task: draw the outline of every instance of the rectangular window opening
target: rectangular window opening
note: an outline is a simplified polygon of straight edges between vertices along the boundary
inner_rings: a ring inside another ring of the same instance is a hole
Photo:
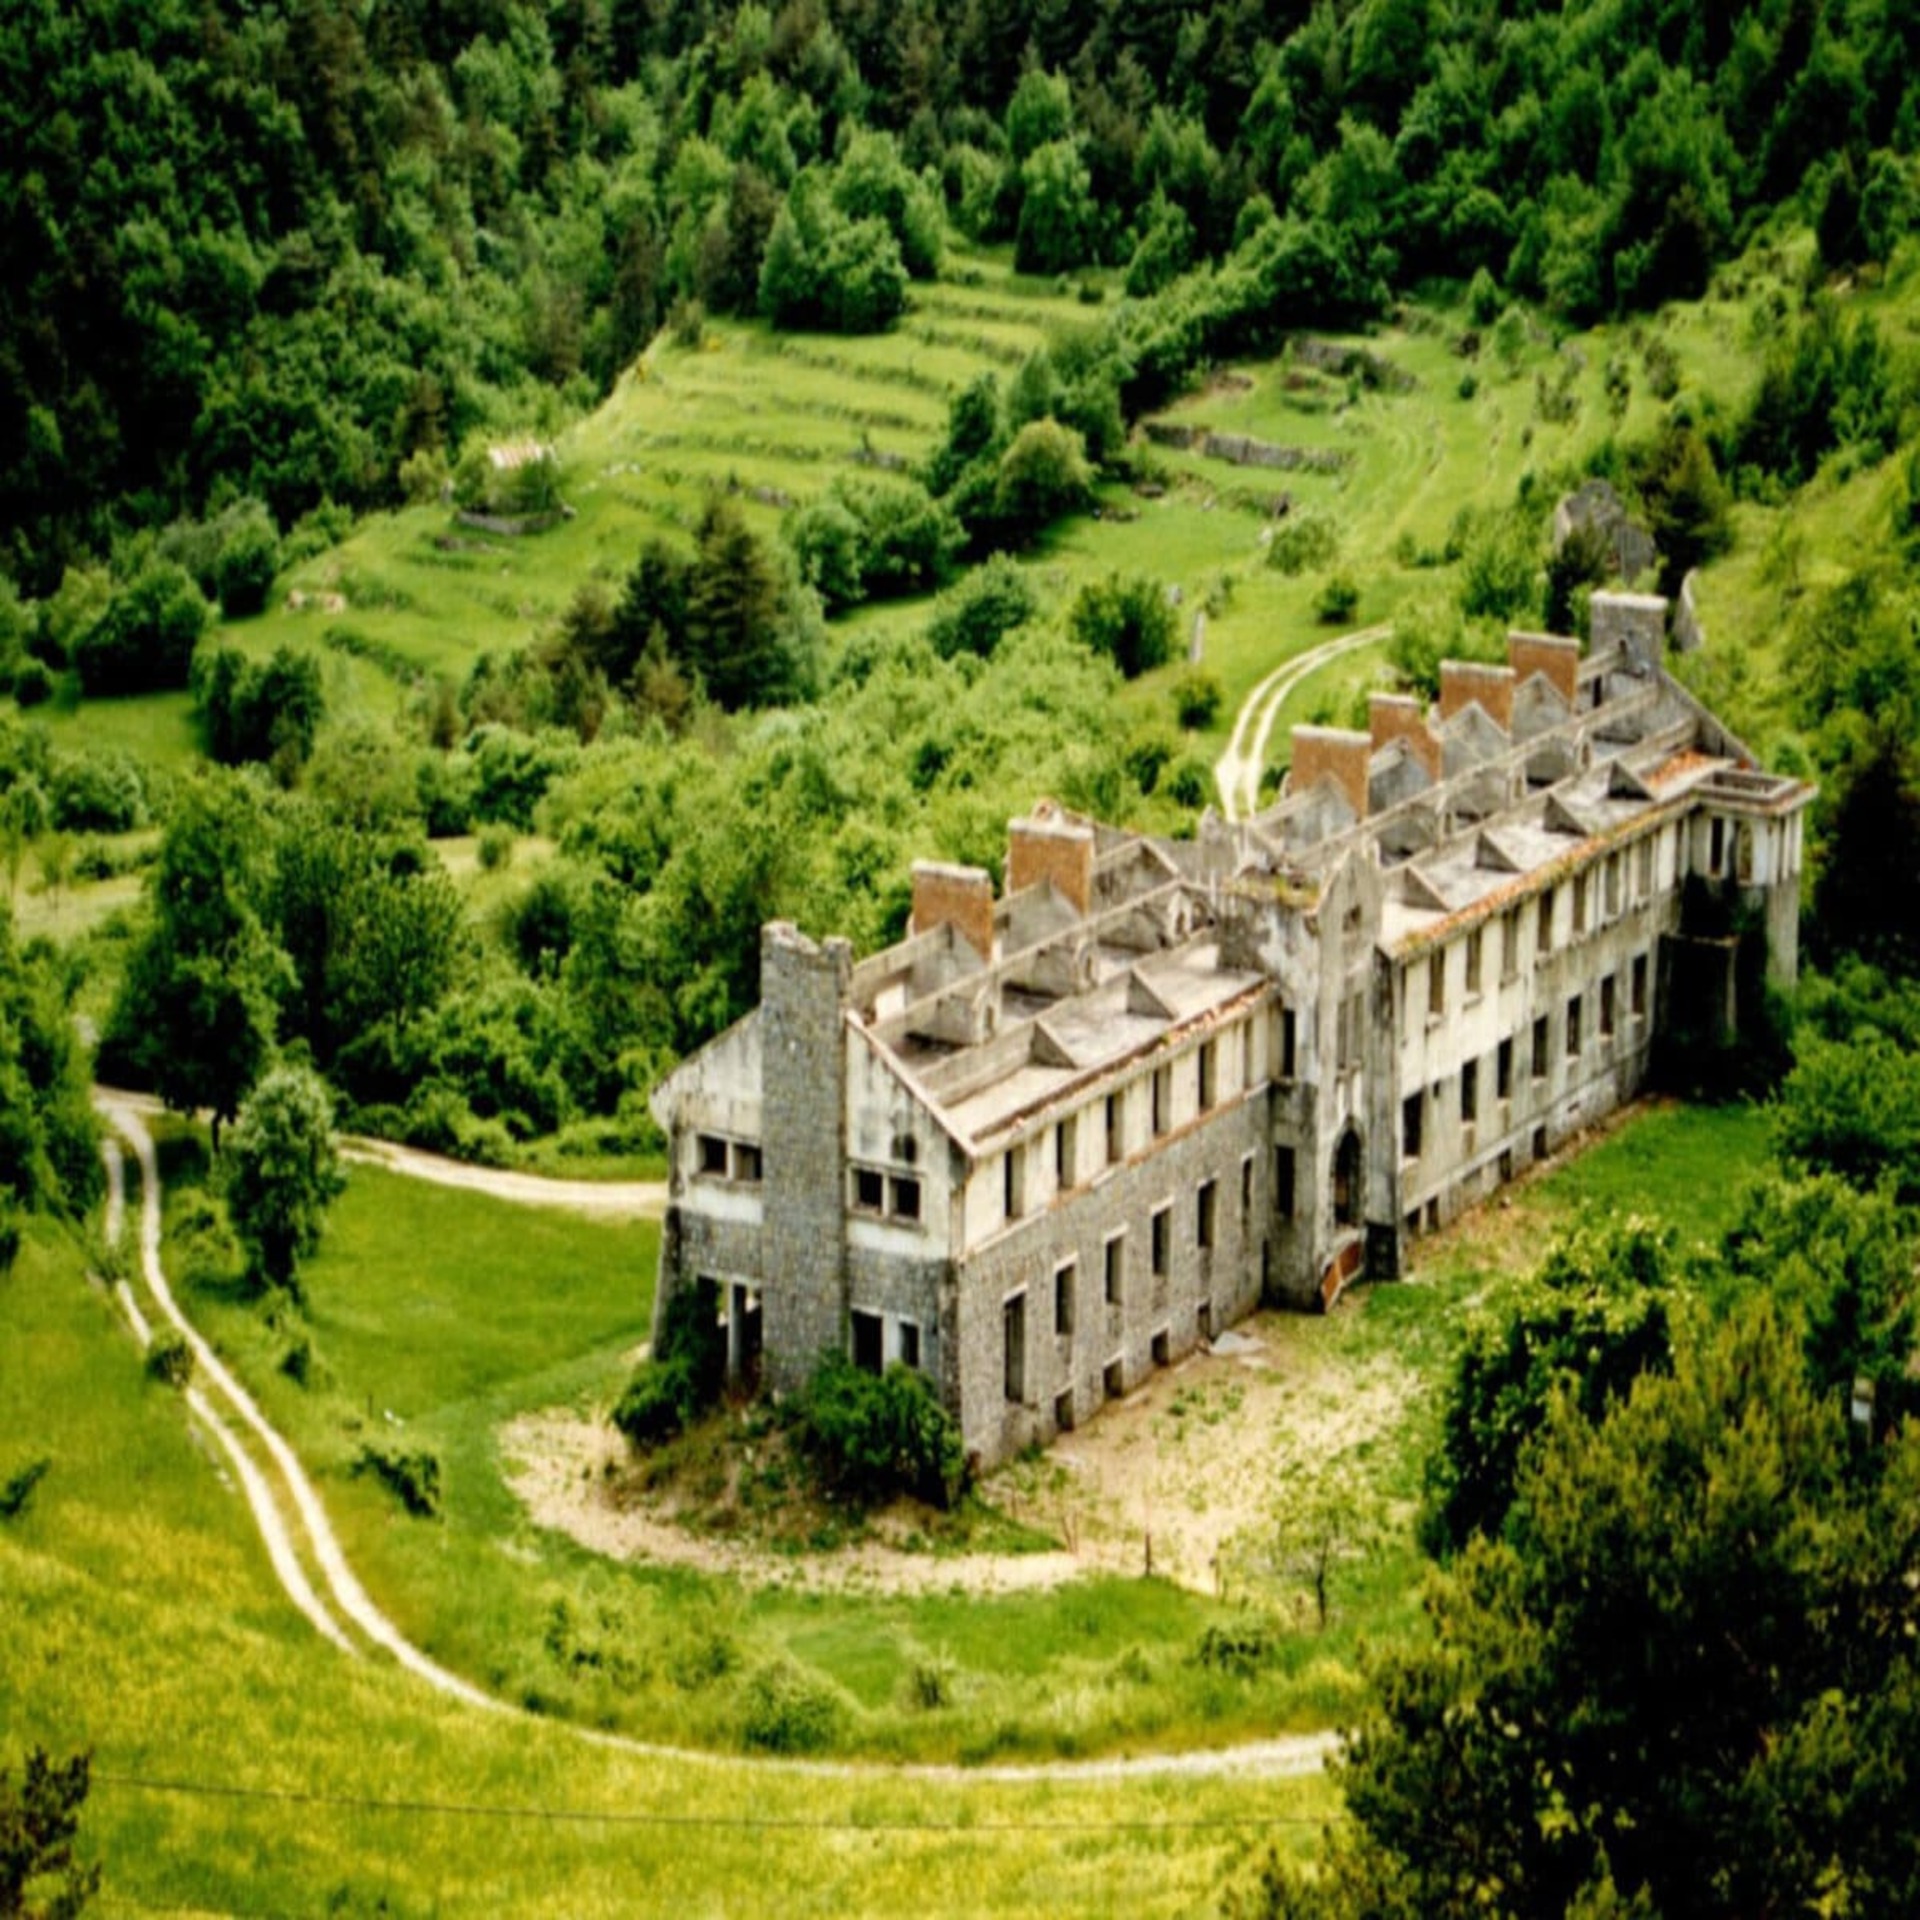
[[[1104,1249],[1104,1289],[1106,1302],[1111,1305],[1120,1305],[1123,1299],[1126,1239],[1123,1232],[1107,1240]]]
[[[1614,1035],[1616,1020],[1616,977],[1610,974],[1603,979],[1600,986],[1599,1030],[1602,1038],[1610,1038]]]
[[[1172,1071],[1170,1066],[1162,1066],[1153,1072],[1151,1087],[1152,1113],[1152,1130],[1156,1136],[1166,1133],[1171,1126],[1172,1084]]]
[[[1470,1127],[1476,1123],[1478,1115],[1478,1064],[1476,1060],[1464,1063],[1461,1074],[1461,1119],[1463,1124]]]
[[[890,1211],[895,1218],[917,1222],[921,1216],[921,1182],[916,1178],[894,1175],[890,1181]]]
[[[1198,1107],[1203,1112],[1210,1110],[1215,1104],[1217,1095],[1217,1040],[1208,1040],[1198,1050]]]
[[[1199,1184],[1197,1192],[1196,1217],[1196,1245],[1202,1249],[1210,1249],[1216,1244],[1217,1180],[1209,1179]]]
[[[1290,1080],[1296,1077],[1297,1024],[1295,1011],[1291,1008],[1282,1010],[1281,1021],[1281,1078]]]
[[[1482,971],[1483,929],[1477,928],[1468,934],[1465,943],[1465,989],[1468,994],[1478,994],[1482,988]]]
[[[1171,1207],[1161,1207],[1151,1215],[1151,1272],[1157,1278],[1166,1276],[1169,1264]]]
[[[1631,983],[1631,1011],[1636,1018],[1644,1017],[1647,1010],[1648,957],[1643,954],[1635,957],[1632,964]]]
[[[1060,1191],[1069,1191],[1076,1183],[1077,1127],[1075,1118],[1069,1117],[1061,1121],[1055,1129],[1054,1148],[1056,1183]]]
[[[1163,1368],[1170,1364],[1170,1332],[1164,1329],[1156,1332],[1152,1337],[1151,1346],[1152,1364],[1158,1368]]]
[[[921,1367],[921,1330],[917,1323],[903,1320],[899,1324],[899,1357],[902,1364],[916,1371]]]
[[[1240,1174],[1240,1215],[1243,1228],[1250,1222],[1253,1206],[1254,1174],[1254,1155],[1248,1154],[1242,1158]]]
[[[1117,1092],[1106,1096],[1104,1114],[1105,1124],[1106,1159],[1109,1165],[1116,1164],[1123,1158],[1124,1150],[1122,1096]]]
[[[1422,1151],[1423,1122],[1425,1099],[1424,1092],[1417,1092],[1403,1099],[1402,1129],[1403,1133],[1403,1158],[1418,1159]]]
[[[1055,1310],[1055,1330],[1058,1335],[1069,1336],[1074,1332],[1075,1310],[1075,1296],[1077,1289],[1077,1262],[1067,1262],[1057,1269],[1054,1278]]]
[[[1123,1358],[1115,1358],[1106,1365],[1103,1372],[1103,1386],[1106,1397],[1111,1401],[1123,1397],[1125,1390],[1125,1371]]]
[[[855,1309],[849,1314],[853,1365],[860,1370],[876,1374],[882,1372],[884,1363],[883,1318],[877,1313]]]
[[[1550,1029],[1548,1016],[1542,1015],[1534,1020],[1532,1036],[1532,1077],[1536,1080],[1545,1078],[1549,1070],[1550,1052]]]
[[[1446,952],[1441,948],[1430,955],[1428,967],[1428,1004],[1429,1018],[1435,1018],[1444,1014],[1446,1001]]]
[[[1275,1179],[1274,1212],[1281,1219],[1290,1219],[1294,1216],[1296,1204],[1295,1187],[1295,1149],[1290,1146],[1277,1146],[1275,1150]]]
[[[1520,939],[1518,911],[1510,911],[1501,918],[1501,975],[1503,981],[1510,982],[1518,976]]]
[[[1544,956],[1552,951],[1553,939],[1554,890],[1549,888],[1540,895],[1537,910],[1536,933],[1537,951]]]
[[[1496,1098],[1502,1101],[1510,1101],[1512,1092],[1513,1062],[1514,1045],[1510,1037],[1499,1042],[1496,1057]]]
[[[728,1171],[728,1142],[724,1137],[701,1133],[697,1138],[698,1170],[704,1176],[726,1178]]]
[[[877,1170],[856,1167],[853,1174],[854,1186],[854,1206],[859,1212],[881,1213],[884,1206],[884,1177]]]
[[[1057,1395],[1054,1404],[1054,1417],[1056,1429],[1062,1433],[1074,1431],[1075,1425],[1074,1400],[1072,1390],[1068,1389]]]
[[[1007,1299],[1003,1307],[1003,1350],[1004,1398],[1011,1403],[1024,1403],[1026,1396],[1025,1312],[1026,1296],[1023,1290]]]
[[[1581,1051],[1582,1035],[1582,997],[1577,995],[1570,998],[1567,1009],[1566,1032],[1566,1051],[1569,1058],[1577,1057]]]
[[[1024,1153],[1020,1146],[1008,1148],[1003,1160],[1004,1212],[1009,1220],[1020,1218],[1025,1211],[1024,1178]]]
[[[735,1142],[733,1150],[733,1178],[742,1183],[757,1184],[763,1179],[763,1158],[761,1148],[755,1144],[744,1142]]]

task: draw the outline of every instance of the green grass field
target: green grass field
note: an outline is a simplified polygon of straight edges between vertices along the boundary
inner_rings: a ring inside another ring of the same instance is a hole
[[[1274,1844],[1302,1852],[1333,1807],[1324,1782],[1146,1781],[1002,1785],[864,1775],[836,1779],[736,1761],[665,1760],[610,1751],[557,1724],[448,1706],[383,1662],[345,1660],[317,1640],[280,1597],[245,1510],[170,1390],[145,1381],[135,1347],[106,1298],[88,1284],[73,1240],[36,1226],[15,1272],[0,1281],[0,1387],[9,1410],[0,1475],[40,1456],[53,1463],[25,1513],[0,1525],[0,1602],[9,1632],[0,1674],[0,1751],[13,1763],[27,1743],[92,1749],[96,1782],[82,1822],[83,1850],[106,1868],[99,1912],[447,1915],[740,1911],[774,1897],[794,1913],[1107,1911],[1121,1875],[1139,1911],[1174,1914],[1212,1905],[1216,1887]]]

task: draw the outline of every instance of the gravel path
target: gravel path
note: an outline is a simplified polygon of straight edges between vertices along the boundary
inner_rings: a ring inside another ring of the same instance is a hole
[[[1286,700],[1304,681],[1336,659],[1389,636],[1391,626],[1379,625],[1330,639],[1285,662],[1262,679],[1242,703],[1228,747],[1216,765],[1215,775],[1226,821],[1231,822],[1251,816],[1260,809],[1259,787],[1271,734]]]
[[[331,1642],[352,1654],[358,1650],[333,1615],[335,1608],[361,1635],[438,1692],[470,1706],[520,1716],[522,1710],[485,1693],[414,1646],[376,1607],[349,1565],[314,1486],[285,1440],[181,1311],[162,1268],[160,1186],[154,1145],[137,1105],[120,1096],[96,1092],[96,1104],[140,1166],[142,1190],[138,1236],[143,1280],[159,1314],[189,1343],[204,1387],[189,1387],[188,1404],[214,1437],[235,1469],[277,1575],[299,1611]],[[1305,1734],[1202,1751],[970,1767],[751,1757],[675,1747],[575,1726],[578,1738],[619,1751],[686,1764],[776,1767],[792,1773],[844,1780],[918,1779],[956,1784],[1096,1781],[1140,1778],[1293,1777],[1319,1770],[1338,1741],[1333,1733]],[[104,1144],[109,1181],[106,1223],[110,1240],[125,1230],[125,1160],[118,1141]],[[289,1502],[327,1593],[322,1597],[310,1582],[285,1502]],[[236,1421],[266,1453],[279,1476],[274,1486],[232,1429]],[[144,1346],[152,1334],[131,1290],[121,1283],[122,1304]],[[542,1717],[542,1726],[567,1725]]]

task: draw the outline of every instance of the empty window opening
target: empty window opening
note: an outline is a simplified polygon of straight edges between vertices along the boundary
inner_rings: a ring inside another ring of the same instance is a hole
[[[883,1176],[879,1171],[863,1168],[856,1168],[853,1175],[854,1185],[854,1204],[857,1211],[876,1213],[883,1211],[885,1182]]]
[[[1482,967],[1483,929],[1476,928],[1467,935],[1465,943],[1465,990],[1469,995],[1478,994],[1482,987]]]
[[[1461,1074],[1461,1120],[1464,1125],[1473,1126],[1478,1119],[1478,1061],[1470,1061],[1464,1064]]]
[[[1446,1000],[1446,956],[1443,949],[1434,951],[1430,956],[1428,967],[1428,1009],[1430,1018],[1438,1017],[1444,1013]]]
[[[1253,1204],[1254,1174],[1254,1155],[1248,1154],[1242,1158],[1240,1174],[1240,1214],[1243,1229],[1251,1219]]]
[[[1152,1116],[1152,1128],[1155,1135],[1161,1135],[1168,1131],[1171,1121],[1172,1091],[1172,1071],[1170,1066],[1163,1066],[1154,1071],[1151,1084]]]
[[[1151,1342],[1151,1352],[1152,1362],[1155,1367],[1164,1368],[1170,1363],[1170,1334],[1168,1330],[1163,1329],[1154,1333]]]
[[[1163,1277],[1167,1274],[1169,1260],[1171,1207],[1162,1207],[1153,1213],[1151,1219],[1151,1272],[1156,1277]]]
[[[1722,871],[1725,854],[1725,822],[1715,817],[1709,824],[1709,843],[1708,866],[1709,873],[1718,876]]]
[[[1196,1219],[1196,1245],[1202,1249],[1210,1249],[1215,1245],[1217,1224],[1217,1180],[1209,1179],[1199,1184],[1197,1192]]]
[[[1054,1149],[1056,1184],[1063,1191],[1071,1189],[1076,1183],[1077,1126],[1074,1118],[1070,1117],[1059,1122],[1054,1134]]]
[[[1005,1215],[1009,1220],[1019,1218],[1025,1210],[1024,1154],[1020,1147],[1009,1147],[1003,1161],[1004,1204]]]
[[[1105,1128],[1106,1156],[1108,1164],[1115,1164],[1123,1158],[1124,1149],[1122,1096],[1117,1092],[1107,1096],[1105,1100]]]
[[[1536,933],[1537,951],[1543,955],[1552,952],[1553,942],[1554,890],[1549,887],[1540,897],[1537,909]]]
[[[1550,1029],[1548,1016],[1542,1015],[1534,1021],[1532,1033],[1532,1076],[1536,1080],[1545,1078],[1549,1070],[1550,1054]]]
[[[1588,877],[1585,873],[1575,876],[1572,885],[1572,932],[1577,936],[1585,933],[1587,925]]]
[[[1296,1177],[1295,1149],[1290,1146],[1278,1146],[1275,1150],[1275,1176],[1274,1213],[1282,1219],[1290,1219],[1295,1215],[1296,1205],[1295,1181]]]
[[[1417,1092],[1403,1099],[1402,1125],[1403,1139],[1403,1157],[1414,1160],[1421,1156],[1423,1142],[1423,1125],[1425,1097],[1423,1092]]]
[[[1566,1024],[1566,1051],[1569,1058],[1577,1057],[1581,1051],[1582,1035],[1582,996],[1575,995],[1568,1001]]]
[[[1123,1298],[1125,1263],[1125,1234],[1115,1234],[1104,1245],[1104,1289],[1106,1302],[1111,1305],[1119,1305]]]
[[[724,1137],[701,1133],[697,1140],[698,1162],[699,1173],[706,1176],[726,1178],[728,1170],[728,1143]]]
[[[884,1368],[883,1320],[881,1314],[854,1309],[850,1315],[852,1357],[855,1368],[878,1375]]]
[[[1736,827],[1734,845],[1735,878],[1742,885],[1751,884],[1754,876],[1755,844],[1753,829],[1748,823],[1742,822]]]
[[[1610,1038],[1615,1031],[1616,1017],[1616,977],[1610,974],[1601,981],[1599,1004],[1599,1030],[1602,1038]]]
[[[1549,1149],[1547,1128],[1542,1126],[1535,1129],[1532,1142],[1532,1157],[1536,1162],[1543,1161],[1548,1157]]]
[[[1654,842],[1650,837],[1641,841],[1636,848],[1636,888],[1638,897],[1643,901],[1652,895],[1654,882]]]
[[[1440,1211],[1439,1200],[1435,1198],[1427,1201],[1425,1208],[1425,1229],[1429,1232],[1437,1231],[1440,1224]]]
[[[1617,853],[1609,857],[1605,870],[1605,910],[1609,920],[1618,917],[1622,904],[1622,879],[1623,857]]]
[[[1631,983],[1631,1010],[1635,1017],[1643,1017],[1647,1009],[1648,957],[1643,954],[1635,957],[1632,964]]]
[[[894,1176],[890,1182],[891,1213],[898,1219],[917,1222],[921,1216],[921,1183],[916,1177]]]
[[[1217,1040],[1209,1040],[1199,1048],[1197,1060],[1198,1086],[1198,1105],[1202,1112],[1212,1109],[1217,1097]]]
[[[1210,1301],[1202,1301],[1197,1309],[1197,1328],[1200,1340],[1211,1343],[1213,1336],[1213,1309]]]
[[[1512,1091],[1514,1045],[1510,1037],[1499,1042],[1496,1057],[1496,1098],[1502,1101],[1510,1100]]]
[[[733,1145],[733,1178],[737,1181],[750,1184],[758,1184],[763,1179],[763,1156],[759,1145],[736,1141]]]
[[[1501,924],[1501,972],[1503,981],[1512,981],[1518,974],[1520,941],[1519,918],[1517,911],[1509,911],[1503,918]]]
[[[921,1345],[920,1328],[916,1322],[902,1320],[898,1328],[900,1362],[909,1368],[917,1371],[921,1365]]]
[[[1122,1398],[1125,1390],[1125,1379],[1124,1360],[1116,1357],[1105,1366],[1103,1373],[1103,1386],[1106,1397],[1111,1400]]]
[[[1054,1418],[1056,1429],[1061,1432],[1069,1432],[1074,1429],[1075,1421],[1073,1393],[1070,1389],[1057,1395],[1054,1404]]]
[[[1004,1397],[1011,1403],[1023,1403],[1026,1397],[1025,1315],[1026,1296],[1023,1290],[1007,1299],[1003,1307],[1003,1351]]]
[[[1077,1262],[1067,1262],[1057,1269],[1054,1278],[1055,1311],[1054,1320],[1056,1334],[1069,1336],[1074,1332],[1075,1314],[1075,1296],[1077,1289]]]
[[[1296,1074],[1297,1021],[1294,1009],[1282,1009],[1281,1018],[1281,1078],[1291,1080]]]

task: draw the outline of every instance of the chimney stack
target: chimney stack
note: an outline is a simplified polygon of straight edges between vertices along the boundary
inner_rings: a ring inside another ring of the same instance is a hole
[[[1469,705],[1476,703],[1497,727],[1510,734],[1516,677],[1513,667],[1443,660],[1440,669],[1440,717],[1444,724]]]
[[[1005,890],[1010,897],[1043,880],[1049,880],[1083,917],[1091,906],[1095,841],[1091,826],[1053,813],[1037,811],[1033,816],[1010,821]]]
[[[1369,808],[1369,764],[1374,744],[1368,734],[1316,726],[1297,726],[1292,730],[1291,793],[1301,794],[1330,777],[1347,800],[1357,820],[1366,818]]]
[[[916,860],[912,867],[912,908],[909,934],[917,936],[949,924],[973,946],[984,963],[992,961],[994,938],[994,901],[991,877],[983,868]]]
[[[1639,665],[1653,668],[1662,664],[1665,651],[1668,602],[1662,596],[1615,592],[1595,592],[1590,599],[1591,648],[1596,655],[1618,645]]]
[[[1431,778],[1437,781],[1441,776],[1441,757],[1439,745],[1429,729],[1426,707],[1415,697],[1376,692],[1369,697],[1369,723],[1371,748],[1374,754],[1396,741],[1404,741]]]
[[[1523,684],[1536,674],[1544,675],[1560,694],[1571,710],[1577,703],[1580,644],[1574,638],[1515,632],[1508,635],[1509,659],[1517,682]]]

